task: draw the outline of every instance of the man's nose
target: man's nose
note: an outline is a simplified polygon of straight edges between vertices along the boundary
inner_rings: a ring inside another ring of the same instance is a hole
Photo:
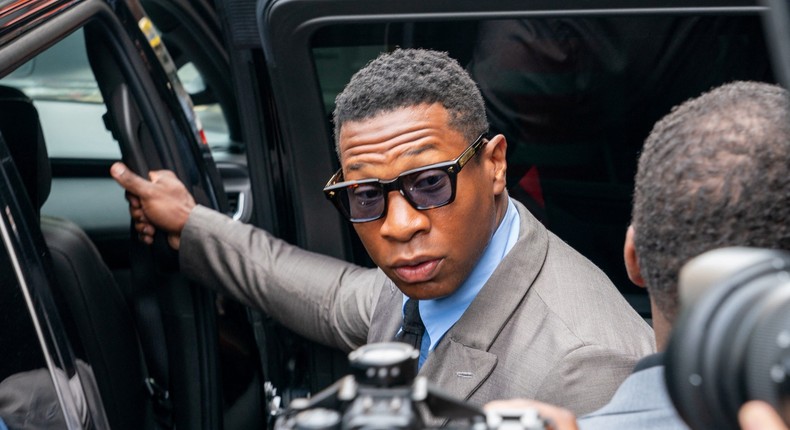
[[[392,240],[404,242],[411,240],[415,235],[421,232],[428,231],[430,227],[430,220],[425,212],[415,209],[400,192],[394,190],[389,193],[388,198],[387,211],[385,214],[381,228],[381,235]]]

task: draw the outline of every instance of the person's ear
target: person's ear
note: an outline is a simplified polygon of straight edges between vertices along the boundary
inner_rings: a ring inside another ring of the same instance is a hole
[[[624,247],[624,257],[627,273],[630,280],[636,285],[645,288],[645,283],[641,274],[641,270],[636,252],[634,241],[635,231],[633,225],[630,225],[627,230]]]
[[[505,191],[506,185],[506,170],[507,166],[506,157],[507,143],[505,137],[500,134],[491,139],[486,146],[487,153],[490,154],[488,158],[492,166],[493,172],[493,177],[494,195],[500,195]]]

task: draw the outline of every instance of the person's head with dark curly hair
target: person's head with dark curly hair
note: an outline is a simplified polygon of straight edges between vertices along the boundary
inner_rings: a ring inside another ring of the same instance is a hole
[[[746,246],[790,249],[790,140],[790,103],[787,92],[778,86],[754,82],[735,82],[721,86],[676,107],[655,125],[642,150],[636,176],[631,228],[626,238],[625,259],[632,281],[646,287],[651,297],[657,340],[660,348],[679,310],[677,283],[680,269],[690,259],[708,250],[728,246]]]
[[[354,74],[342,92],[337,96],[333,115],[336,145],[338,143],[342,126],[346,121],[358,121],[370,118],[382,113],[400,108],[421,105],[441,104],[450,114],[450,126],[462,133],[470,142],[489,129],[489,124],[486,116],[484,100],[478,87],[463,67],[446,53],[421,49],[398,49],[392,52],[383,54],[371,61],[363,68]]]
[[[407,296],[421,300],[444,297],[454,293],[474,268],[507,210],[508,200],[505,189],[506,141],[502,135],[485,137],[488,127],[483,99],[476,84],[459,64],[445,53],[418,49],[399,49],[381,55],[355,74],[337,99],[334,114],[336,143],[341,169],[332,178],[324,191],[344,216],[350,220],[372,259]]]

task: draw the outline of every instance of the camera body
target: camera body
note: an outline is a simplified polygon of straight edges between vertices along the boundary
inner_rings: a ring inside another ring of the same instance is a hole
[[[737,413],[743,403],[755,399],[767,401],[778,410],[786,422],[790,422],[790,301],[790,252],[745,248],[725,248],[705,253],[687,263],[680,274],[679,291],[683,310],[674,325],[666,353],[666,383],[671,399],[682,418],[694,429],[738,429]]]
[[[429,383],[426,378],[417,376],[417,362],[420,352],[403,343],[374,343],[363,346],[349,354],[352,373],[309,399],[295,399],[286,410],[278,411],[274,429],[279,430],[318,430],[341,429],[345,430],[404,429],[424,429],[437,428],[449,423],[449,428],[484,430],[489,429],[514,430],[539,430],[548,428],[548,423],[533,410],[505,410],[485,412],[479,407],[451,397]]]

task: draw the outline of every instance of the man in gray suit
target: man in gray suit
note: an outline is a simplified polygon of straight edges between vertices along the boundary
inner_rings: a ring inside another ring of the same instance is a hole
[[[197,205],[171,172],[152,172],[148,182],[119,163],[112,167],[112,175],[129,193],[131,212],[142,240],[150,244],[155,227],[168,232],[170,245],[180,250],[181,269],[189,276],[264,311],[294,331],[319,342],[348,351],[369,342],[391,341],[396,335],[409,338],[421,352],[420,373],[456,397],[479,403],[508,396],[527,396],[562,405],[578,413],[589,412],[605,403],[639,358],[654,350],[651,331],[598,268],[545,229],[523,206],[506,196],[505,136],[489,136],[483,100],[474,82],[457,62],[445,54],[431,51],[404,49],[380,56],[356,74],[337,99],[334,115],[337,149],[342,167],[325,186],[326,195],[352,224],[378,269],[369,269],[296,248],[262,231]]]
[[[679,309],[677,282],[681,267],[690,259],[709,250],[729,246],[746,246],[790,250],[790,198],[790,176],[786,173],[790,160],[790,103],[787,92],[778,86],[752,82],[736,82],[722,86],[678,106],[655,125],[642,150],[636,175],[632,220],[625,239],[624,254],[628,275],[634,283],[647,289],[650,296],[657,349],[664,350]],[[642,358],[606,406],[579,419],[578,424],[582,430],[622,428],[657,429],[681,429],[686,427],[674,410],[665,387],[662,352]],[[515,402],[505,404],[511,407],[527,407],[535,404]]]

